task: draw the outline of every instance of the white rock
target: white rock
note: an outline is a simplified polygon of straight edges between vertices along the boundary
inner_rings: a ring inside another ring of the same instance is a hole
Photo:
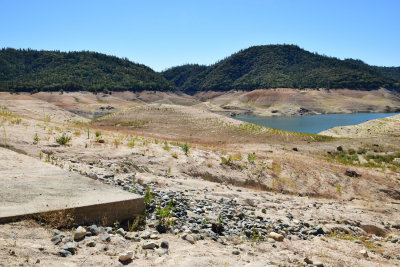
[[[267,237],[272,238],[277,241],[281,241],[280,242],[284,240],[284,236],[280,234],[273,232],[272,232],[267,235],[269,236]]]
[[[79,240],[85,237],[86,233],[86,229],[81,226],[79,226],[74,232],[74,240]]]
[[[119,255],[119,261],[124,262],[129,260],[133,258],[133,251],[127,251],[125,252],[124,252],[120,254]]]
[[[192,235],[188,234],[184,239],[189,242],[189,243],[194,244],[196,240],[195,239]]]
[[[368,256],[367,250],[363,249],[364,250],[360,250],[360,253],[363,257],[367,258]]]

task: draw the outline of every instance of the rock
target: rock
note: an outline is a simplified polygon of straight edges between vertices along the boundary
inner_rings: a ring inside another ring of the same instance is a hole
[[[364,250],[360,250],[360,253],[363,257],[367,258],[368,256],[367,250],[363,249]]]
[[[241,253],[237,250],[235,250],[231,252],[233,253],[231,254],[235,255],[239,255]]]
[[[53,230],[54,235],[60,235],[62,232],[61,231],[57,229],[53,229],[52,232]]]
[[[361,174],[360,174],[353,170],[346,170],[345,175],[351,177],[361,177]]]
[[[123,238],[125,235],[126,234],[124,229],[123,228],[119,228],[116,232],[116,234],[118,234],[122,236]]]
[[[194,244],[196,240],[195,239],[193,236],[194,235],[188,234],[187,234],[182,237],[182,238],[192,244]]]
[[[156,226],[156,230],[160,233],[163,234],[161,233],[166,233],[167,230],[165,225],[161,224],[159,224]]]
[[[151,234],[150,236],[150,240],[151,239],[155,240],[160,238],[159,235],[155,234]]]
[[[400,200],[400,191],[392,188],[387,188],[389,189],[380,189],[380,191],[386,194],[390,197],[396,200]]]
[[[162,241],[160,246],[162,247],[160,248],[169,249],[169,245],[168,241]]]
[[[347,234],[351,232],[351,231],[347,226],[339,224],[326,224],[322,226],[322,228],[323,232],[329,234],[334,232],[338,232],[345,233]]]
[[[337,149],[337,151],[343,151],[343,147],[342,146],[338,146]]]
[[[125,238],[129,240],[134,240],[137,236],[138,238],[138,234],[134,232],[127,232],[125,236]]]
[[[396,254],[396,259],[399,260],[400,260],[400,254],[398,254],[397,256]]]
[[[317,235],[324,235],[325,233],[323,229],[321,228],[323,227],[318,226],[316,227],[315,227],[313,231],[310,232],[311,234],[316,236]]]
[[[127,252],[120,253],[119,256],[119,261],[124,262],[125,262],[132,259],[133,257],[133,251],[125,251]]]
[[[142,247],[144,249],[153,249],[157,246],[155,242],[147,242],[143,244]]]
[[[93,235],[98,235],[101,231],[99,230],[101,229],[96,226],[97,225],[92,225],[88,227],[87,226],[87,230],[91,232]]]
[[[273,232],[272,232],[267,235],[269,236],[267,237],[272,238],[277,241],[282,242],[284,240],[284,236],[280,234]]]
[[[321,262],[315,261],[317,262],[313,262],[313,266],[319,267],[323,267],[324,266],[322,262]]]
[[[266,214],[266,209],[264,208],[262,208],[261,212],[265,214]]]
[[[365,231],[365,232],[369,234],[373,234],[377,236],[383,237],[386,236],[387,232],[388,231],[384,229],[374,225],[361,225],[360,228]]]
[[[212,228],[211,228],[213,232],[218,233],[216,234],[221,234],[224,230],[224,226],[221,224],[212,223]]]
[[[307,264],[313,264],[313,261],[311,260],[307,257],[305,259],[304,257],[304,262]]]
[[[79,226],[74,232],[74,241],[83,239],[86,235],[86,229],[81,226]]]
[[[72,255],[72,253],[71,252],[67,250],[62,249],[57,253],[62,257],[66,257],[70,255]]]
[[[86,246],[91,247],[95,247],[96,246],[96,242],[93,240],[91,241],[89,241],[86,245]]]
[[[155,249],[155,252],[160,256],[167,254],[168,254],[168,250],[163,248],[157,248],[159,249]]]
[[[100,236],[100,240],[104,242],[109,242],[111,240],[111,236],[108,234],[104,234]]]
[[[143,231],[140,235],[139,237],[142,239],[149,239],[151,234],[149,231]]]
[[[55,245],[59,244],[62,240],[62,239],[61,235],[56,235],[58,236],[54,236],[51,240],[51,242]]]
[[[61,248],[64,250],[66,250],[72,253],[73,254],[75,254],[76,250],[77,250],[76,245],[72,242],[68,242]]]
[[[291,150],[298,152],[298,148],[295,147]]]

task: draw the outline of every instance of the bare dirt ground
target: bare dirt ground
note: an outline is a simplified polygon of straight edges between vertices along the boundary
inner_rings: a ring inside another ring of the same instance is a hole
[[[323,89],[319,90],[307,90],[287,89],[280,89],[256,90],[249,92],[244,92],[240,91],[224,93],[208,92],[203,92],[196,95],[198,99],[207,99],[207,108],[215,112],[226,113],[232,115],[241,115],[284,116],[311,114],[371,112],[395,112],[399,111],[400,97],[399,93],[394,92],[383,89],[367,91],[350,90],[346,89],[327,90]]]
[[[400,137],[400,115],[397,115],[384,118],[368,121],[358,125],[350,126],[345,126],[335,127],[331,129],[322,132],[319,134],[327,135],[335,137],[349,137],[353,138],[366,137],[375,137],[384,135],[396,137]]]
[[[142,101],[137,101],[138,96],[128,93],[104,97],[110,102],[99,103],[96,96],[79,93],[59,95],[42,93],[38,96],[0,94],[1,115],[0,145],[72,172],[77,172],[110,185],[122,187],[126,190],[140,190],[149,186],[163,199],[167,193],[183,193],[188,216],[178,217],[176,233],[157,234],[150,240],[159,245],[163,241],[169,241],[168,255],[141,246],[149,240],[142,238],[136,242],[123,237],[114,231],[107,242],[100,241],[98,236],[88,236],[82,241],[74,242],[78,251],[74,256],[60,257],[59,250],[65,243],[54,245],[51,240],[54,235],[51,228],[27,221],[0,225],[0,266],[28,265],[49,266],[119,266],[118,254],[128,250],[135,252],[132,266],[247,266],[306,265],[306,257],[315,263],[320,262],[327,266],[399,266],[400,192],[400,175],[395,159],[381,162],[366,156],[370,154],[388,157],[400,151],[400,143],[398,137],[384,133],[359,138],[339,139],[291,133],[253,126],[209,112],[203,106],[185,96],[141,94]],[[193,228],[197,219],[215,221],[223,212],[225,228],[233,230],[215,238]],[[87,123],[98,107],[111,106],[114,113]],[[59,145],[54,141],[64,133],[72,138],[68,146]],[[277,241],[262,235],[275,230],[284,237],[283,241]],[[257,223],[257,234],[243,234],[250,223]],[[153,231],[158,218],[149,217],[147,231]],[[187,156],[181,148],[185,141],[191,146]],[[48,111],[44,114],[37,110],[43,105]],[[194,242],[187,241],[186,235],[194,235]],[[64,229],[65,236],[71,236],[71,229]],[[313,233],[318,226],[325,234]],[[225,210],[231,210],[232,218],[225,214]],[[95,239],[95,247],[86,246]],[[387,129],[399,126],[395,122]]]

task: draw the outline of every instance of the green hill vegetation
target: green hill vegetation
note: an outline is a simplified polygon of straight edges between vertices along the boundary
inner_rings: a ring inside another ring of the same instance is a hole
[[[81,90],[94,91],[107,90],[118,91],[127,90],[132,91],[155,90],[159,91],[176,90],[175,86],[164,78],[161,74],[156,72],[144,65],[136,64],[128,60],[93,52],[67,52],[51,51],[19,50],[7,48],[0,51],[0,91],[56,91],[62,89],[65,91],[74,91]]]
[[[161,73],[156,72],[144,65],[134,63],[129,60],[94,52],[70,52],[5,49],[0,49],[0,91],[57,91],[62,89],[66,91],[74,91],[83,90],[96,92],[104,90],[115,91],[141,91],[146,90],[157,91],[182,90],[188,93],[207,90],[224,91],[235,89],[248,91],[256,89],[267,88],[347,88],[351,89],[400,88],[400,67],[382,67],[370,66],[359,60],[348,59],[344,60],[320,55],[306,51],[294,45],[267,45],[251,47],[234,54],[210,66],[191,64],[171,68]]]
[[[263,46],[254,46],[236,53],[210,66],[187,65],[171,68],[163,72],[164,76],[178,87],[189,93],[208,90],[226,91],[234,89],[245,90],[251,90],[265,88],[336,88],[363,89],[373,89],[381,87],[390,88],[400,87],[400,79],[395,75],[390,75],[388,71],[383,71],[378,67],[370,66],[359,60],[342,60],[313,53],[304,50],[294,45],[267,45]]]
[[[397,81],[400,81],[400,67],[376,67],[377,69],[388,77],[389,77]]]

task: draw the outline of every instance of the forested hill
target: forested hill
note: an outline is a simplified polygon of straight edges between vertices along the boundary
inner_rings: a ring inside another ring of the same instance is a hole
[[[154,71],[144,65],[136,64],[128,60],[93,52],[68,52],[24,50],[17,50],[8,48],[0,50],[0,91],[31,91],[35,90],[49,91],[53,91],[62,89],[66,91],[86,90],[91,91],[99,91],[104,89],[117,91],[126,90],[134,91],[151,90],[163,91],[170,90],[176,90],[175,86],[164,78],[161,74]]]
[[[398,81],[400,81],[400,67],[376,67],[377,69],[387,76]]]
[[[338,88],[361,89],[372,89],[381,87],[390,88],[400,88],[400,79],[396,79],[396,70],[381,71],[380,67],[370,66],[358,60],[344,60],[320,55],[306,51],[294,45],[266,45],[264,46],[255,46],[238,52],[210,66],[187,65],[171,68],[163,72],[164,76],[178,87],[189,93],[206,90],[213,90],[224,91],[233,89],[246,90],[251,90],[263,88]]]

